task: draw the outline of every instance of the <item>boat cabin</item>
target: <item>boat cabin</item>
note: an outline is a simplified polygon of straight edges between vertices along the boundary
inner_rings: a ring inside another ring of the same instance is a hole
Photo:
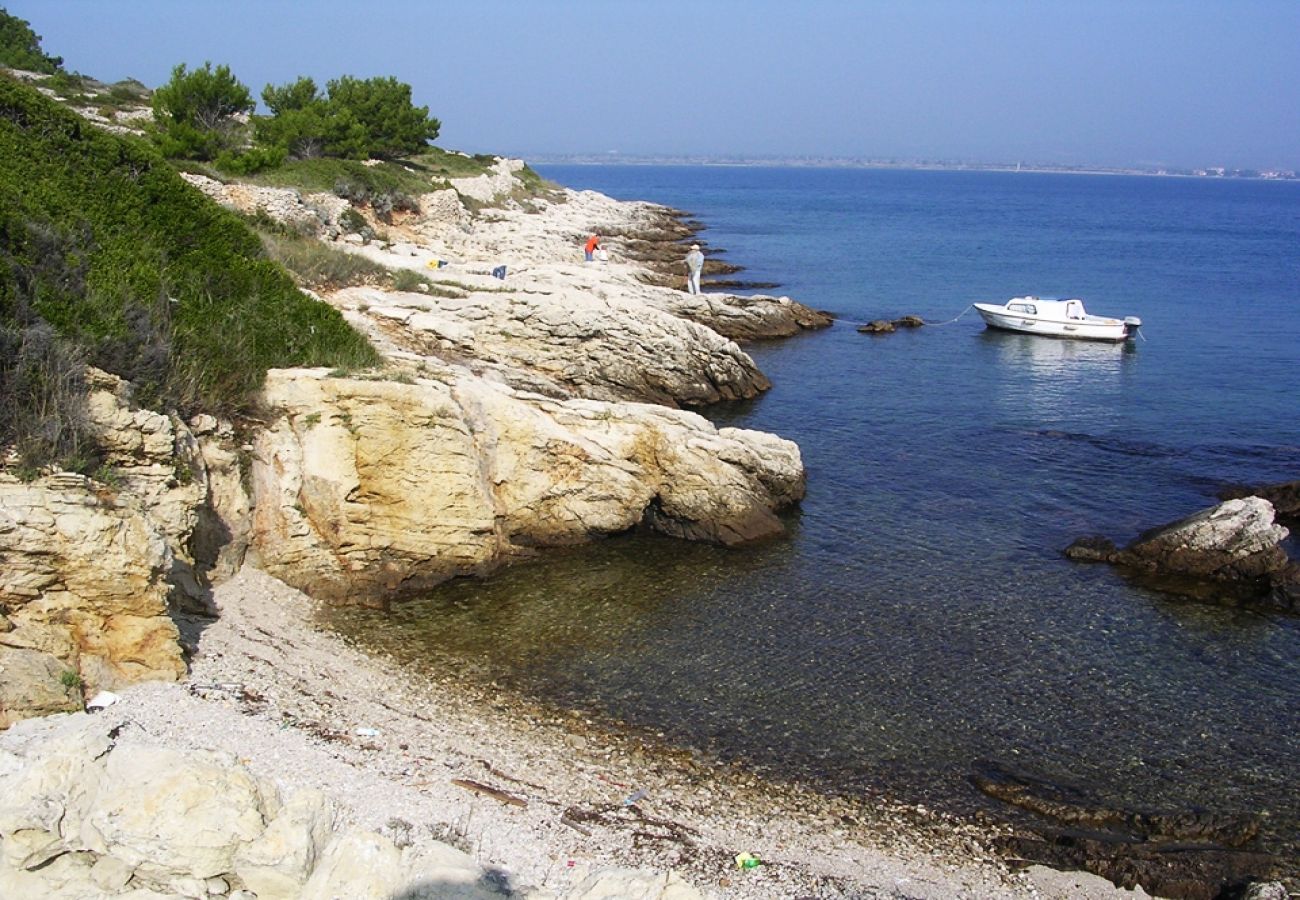
[[[1081,300],[1077,299],[1057,300],[1045,300],[1032,296],[1016,298],[1007,303],[1006,308],[1008,312],[1031,316],[1055,314],[1071,320],[1084,320],[1087,316]]]

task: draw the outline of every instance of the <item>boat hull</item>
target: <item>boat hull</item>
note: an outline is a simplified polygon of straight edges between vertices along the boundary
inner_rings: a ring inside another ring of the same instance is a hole
[[[1006,307],[987,304],[974,304],[975,309],[990,328],[1012,332],[1060,338],[1098,341],[1119,342],[1127,340],[1131,335],[1131,327],[1122,320],[1093,316],[1082,319],[1063,319],[1008,311]]]

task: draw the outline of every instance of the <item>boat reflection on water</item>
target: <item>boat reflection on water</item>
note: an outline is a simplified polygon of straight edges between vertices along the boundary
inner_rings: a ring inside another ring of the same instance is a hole
[[[979,336],[984,345],[994,350],[1001,363],[1025,369],[1035,375],[1075,378],[1097,378],[1111,374],[1118,375],[1127,363],[1136,357],[1136,346],[1132,343],[1109,343],[1055,338],[991,330],[985,330]]]
[[[1140,357],[1133,344],[1072,340],[988,330],[978,336],[981,349],[996,362],[994,378],[998,385],[996,392],[999,405],[1006,404],[1020,413],[1028,411],[1044,422],[1060,423],[1068,419],[1082,419],[1097,425],[1111,422],[1121,404],[1126,373],[1134,369]]]

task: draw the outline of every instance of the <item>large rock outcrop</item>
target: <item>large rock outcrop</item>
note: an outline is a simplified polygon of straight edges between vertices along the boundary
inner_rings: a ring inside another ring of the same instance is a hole
[[[508,873],[486,871],[465,852],[431,839],[403,839],[348,826],[343,814],[327,796],[311,788],[284,793],[271,780],[257,776],[231,753],[163,748],[81,714],[44,722],[0,752],[0,897],[69,900],[118,897],[143,900],[221,896],[237,900],[384,900],[427,897],[487,900],[509,896],[542,900],[557,900],[553,893],[508,885]],[[700,894],[674,874],[602,869],[562,895],[568,900],[618,896],[638,900],[699,900]]]
[[[51,700],[61,693],[67,698],[61,708],[80,708],[80,686],[93,691],[149,678],[175,679],[184,673],[177,630],[167,612],[171,560],[165,539],[143,514],[139,501],[78,475],[66,473],[43,477],[29,484],[0,473],[0,552],[5,564],[0,570],[0,663],[5,687],[0,693],[0,728],[27,716],[51,712]]]
[[[268,376],[263,402],[275,418],[257,440],[253,470],[255,507],[253,545],[263,568],[316,597],[365,599],[422,588],[456,575],[484,572],[530,548],[571,544],[645,524],[670,534],[733,545],[781,533],[782,527],[774,512],[802,498],[805,478],[796,444],[754,431],[715,428],[696,414],[649,405],[578,400],[559,401],[528,395],[451,368],[419,377],[400,375],[391,380],[333,377],[321,370],[272,371]]]
[[[177,418],[135,407],[126,381],[93,369],[88,372],[87,419],[97,438],[103,463],[94,477],[54,471],[27,483],[0,472],[0,673],[0,729],[26,716],[79,708],[85,696],[142,680],[179,678],[185,671],[178,631],[169,613],[176,606],[205,606],[207,576],[214,565],[229,573],[239,566],[248,502],[240,481],[230,427],[200,416],[193,431]],[[205,539],[200,558],[193,556],[197,536]]]
[[[1300,607],[1300,582],[1296,568],[1280,545],[1290,532],[1275,522],[1273,505],[1258,496],[1230,500],[1177,521],[1145,532],[1122,550],[1106,538],[1095,536],[1078,539],[1064,553],[1077,561],[1108,562],[1158,588],[1202,599],[1293,610]]]
[[[502,378],[519,387],[557,397],[577,396],[605,400],[629,400],[668,405],[698,405],[753,397],[771,385],[737,344],[711,330],[621,295],[558,288],[551,292],[481,293],[458,299],[353,288],[335,295],[331,301],[368,318],[361,324],[382,347],[450,361],[472,360],[488,364]]]

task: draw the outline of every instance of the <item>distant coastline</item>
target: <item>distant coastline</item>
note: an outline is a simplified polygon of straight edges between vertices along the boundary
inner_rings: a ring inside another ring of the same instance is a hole
[[[1200,167],[1144,166],[1114,167],[1086,165],[1057,165],[1017,162],[982,163],[972,162],[800,156],[778,157],[636,155],[616,153],[589,153],[585,154],[520,154],[533,165],[651,165],[674,166],[768,167],[845,168],[952,171],[1014,172],[1095,175],[1115,175],[1280,181],[1300,180],[1296,170],[1231,168],[1219,166]]]

